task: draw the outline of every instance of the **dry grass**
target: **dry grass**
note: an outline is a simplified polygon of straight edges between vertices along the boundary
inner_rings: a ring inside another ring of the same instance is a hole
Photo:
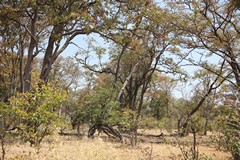
[[[105,142],[100,138],[93,139],[93,140],[85,138],[81,139],[66,136],[62,137],[58,136],[54,136],[54,141],[44,142],[38,154],[36,149],[30,147],[25,144],[20,144],[7,146],[7,154],[6,159],[15,159],[44,160],[115,160],[128,159],[130,160],[139,159],[143,156],[140,149],[136,148],[131,148],[123,145],[119,143],[115,143]]]
[[[108,140],[103,140],[102,138],[88,139],[86,137],[80,138],[73,136],[63,136],[55,135],[50,137],[42,143],[42,146],[38,154],[36,149],[30,147],[26,144],[14,143],[16,144],[9,144],[6,146],[7,152],[6,159],[27,160],[144,160],[151,159],[156,160],[181,159],[181,151],[177,145],[165,144],[159,144],[141,143],[137,146],[132,148],[128,144],[124,144],[112,142]],[[200,154],[205,154],[205,157],[210,157],[214,160],[225,160],[230,158],[229,154],[224,152],[218,151],[214,148],[206,146],[200,146],[198,147]]]

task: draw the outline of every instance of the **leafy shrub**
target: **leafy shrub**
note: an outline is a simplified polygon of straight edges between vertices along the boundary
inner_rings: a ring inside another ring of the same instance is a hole
[[[225,142],[226,143],[222,146],[226,149],[232,154],[233,158],[237,160],[240,159],[240,131],[240,113],[238,108],[232,107],[227,107],[221,113],[218,118],[219,121],[218,122],[219,129],[218,131],[223,134],[220,135],[223,135],[219,137],[220,140]]]
[[[58,118],[56,110],[59,105],[67,98],[65,92],[52,86],[41,85],[41,87],[35,86],[34,90],[33,92],[21,93],[14,97],[10,98],[10,106],[12,110],[16,115],[15,119],[17,123],[16,127],[18,132],[21,136],[24,141],[30,142],[31,147],[33,145],[38,146],[42,140],[45,136],[51,134],[56,127],[57,122]]]

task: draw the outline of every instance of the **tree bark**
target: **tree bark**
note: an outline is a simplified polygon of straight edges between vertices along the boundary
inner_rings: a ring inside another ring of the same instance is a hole
[[[117,102],[121,100],[120,99],[126,87],[129,82],[129,81],[133,74],[136,70],[140,62],[136,63],[138,64],[135,64],[132,70],[126,79],[120,91],[119,92],[119,93],[116,100]]]
[[[27,62],[26,65],[24,69],[23,82],[24,82],[23,85],[23,89],[22,91],[24,92],[28,92],[30,90],[31,84],[31,76],[32,64],[34,56],[34,49],[35,49],[37,44],[36,39],[36,27],[37,15],[36,10],[35,12],[32,19],[31,18],[31,23],[30,34],[29,32],[31,39],[30,37],[30,42],[28,52]]]
[[[208,100],[205,113],[205,120],[204,131],[204,135],[207,135],[208,127],[209,120],[211,111],[211,108],[209,100]]]
[[[23,93],[24,89],[24,85],[23,70],[23,63],[24,51],[22,42],[20,42],[20,46],[19,61],[19,73],[20,87],[20,92]],[[20,41],[22,41],[21,39]]]
[[[23,86],[23,90],[21,91],[25,92],[28,92],[30,90],[31,82],[31,77],[32,63],[32,59],[33,59],[31,54],[29,54],[28,57],[27,64],[25,66],[23,78],[23,83],[24,81]]]
[[[57,30],[56,27],[54,27],[49,38],[48,45],[46,49],[46,51],[44,57],[42,68],[40,76],[40,79],[44,81],[46,84],[48,79],[47,79],[51,69],[52,56],[53,56],[54,43],[56,42],[56,38],[57,34],[55,30]]]
[[[181,126],[183,116],[182,115],[178,117],[177,123],[178,133],[180,133],[181,129],[182,124]]]

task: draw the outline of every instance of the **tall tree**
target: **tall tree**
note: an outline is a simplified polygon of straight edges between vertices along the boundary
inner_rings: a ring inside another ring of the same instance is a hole
[[[135,19],[124,19],[121,17],[115,30],[111,30],[99,34],[103,37],[112,40],[116,47],[110,51],[110,64],[104,69],[101,64],[97,65],[90,65],[86,63],[89,57],[89,50],[84,51],[86,56],[79,60],[86,68],[98,73],[110,73],[114,75],[113,88],[118,90],[118,94],[115,101],[119,102],[119,107],[131,110],[132,116],[130,127],[132,135],[132,145],[136,145],[137,141],[137,131],[139,127],[139,122],[141,118],[144,100],[146,91],[149,87],[152,78],[155,71],[165,72],[171,70],[171,72],[177,72],[179,68],[174,64],[173,59],[164,57],[163,54],[169,49],[174,49],[174,45],[179,33],[171,27],[173,26],[167,21],[171,16],[167,10],[161,8],[154,3],[146,4],[143,1],[135,4],[129,2],[129,6],[125,6],[124,14],[131,14]],[[166,69],[159,69],[159,65]],[[169,17],[165,17],[161,15],[169,15]],[[138,5],[143,3],[145,5]]]
[[[208,60],[213,56],[215,59],[215,63],[218,58],[222,61],[226,61],[224,68],[229,72],[221,72],[226,74],[220,76],[234,85],[238,93],[240,94],[240,63],[239,58],[240,54],[239,50],[240,28],[239,20],[240,20],[239,12],[233,9],[230,1],[226,1],[218,0],[214,1],[208,0],[200,0],[198,1],[174,1],[169,2],[171,8],[175,15],[180,17],[177,22],[173,22],[177,29],[181,30],[183,34],[181,47],[185,49],[189,49],[188,55],[191,51],[191,55],[195,55],[193,59],[185,54],[180,56],[188,57],[186,59],[191,61],[195,65],[200,66],[219,75],[219,73],[215,72],[206,64],[212,61]],[[203,56],[209,57],[203,61]],[[197,59],[196,56],[201,57],[201,59]]]
[[[53,64],[59,55],[71,44],[73,39],[79,35],[87,35],[94,32],[100,33],[103,32],[108,33],[111,29],[115,31],[118,30],[116,26],[125,25],[120,23],[120,19],[131,21],[135,18],[130,14],[125,14],[126,10],[133,10],[136,8],[142,8],[148,4],[138,1],[130,1],[132,2],[115,0],[100,1],[92,0],[82,1],[78,0],[62,1],[57,0],[51,1],[38,1],[40,0],[29,1],[31,0],[23,1],[12,0],[14,1],[1,1],[0,5],[1,11],[0,10],[1,35],[3,43],[10,42],[11,47],[15,53],[19,55],[21,91],[24,92],[29,91],[31,83],[32,62],[35,57],[40,54],[44,55],[41,73],[39,77],[41,79],[46,83]],[[23,58],[25,54],[27,57],[26,63],[23,63]]]

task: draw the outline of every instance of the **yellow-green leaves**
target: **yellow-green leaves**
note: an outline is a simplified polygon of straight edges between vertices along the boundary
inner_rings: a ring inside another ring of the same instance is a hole
[[[21,122],[15,125],[22,138],[28,142],[32,145],[39,145],[41,141],[45,136],[50,134],[56,128],[54,128],[57,121],[57,115],[56,110],[59,105],[66,99],[66,93],[60,89],[50,86],[43,85],[40,87],[35,87],[33,92],[21,93],[17,96],[11,98],[10,102],[10,106],[13,111],[16,115],[16,121]]]

